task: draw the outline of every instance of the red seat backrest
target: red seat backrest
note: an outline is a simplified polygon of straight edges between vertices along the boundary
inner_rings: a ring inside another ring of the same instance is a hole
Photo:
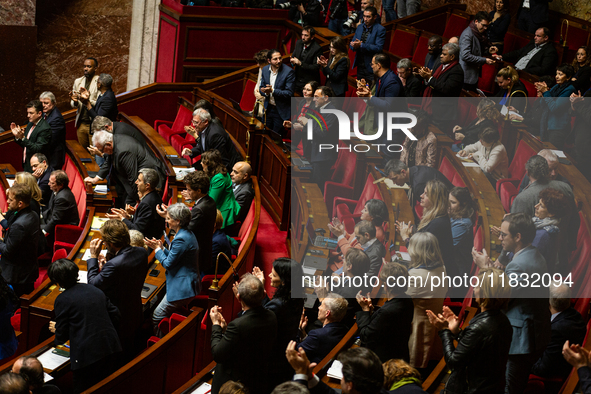
[[[591,274],[591,269],[589,269],[589,263],[591,260],[591,234],[581,210],[579,214],[581,222],[577,236],[576,248],[571,255],[569,261],[569,270],[572,274],[570,279],[575,282],[573,294],[573,297],[578,298],[591,298],[591,287],[588,285]]]
[[[511,178],[522,179],[525,173],[525,164],[531,157],[537,153],[526,142],[522,140],[519,144],[512,161],[508,169],[509,175]]]
[[[66,249],[60,249],[56,250],[52,258],[52,262],[54,262],[58,260],[63,258],[67,258],[67,253]]]
[[[238,238],[243,240],[247,235],[249,231],[249,225],[250,223],[251,225],[254,220],[254,213],[255,209],[254,207],[255,203],[254,200],[251,204],[249,211],[242,224],[239,231]]]
[[[397,56],[404,58],[411,58],[413,55],[414,47],[418,31],[410,28],[403,27],[399,27],[393,32],[391,42],[389,48],[389,52],[390,52]]]
[[[423,66],[424,66],[425,58],[428,52],[428,41],[429,37],[424,36],[420,36],[412,58],[412,62],[419,64]]]
[[[482,251],[482,250],[484,246],[484,239],[483,235],[482,226],[479,225],[474,235],[474,241],[473,245],[474,247],[477,251]]]
[[[256,82],[249,79],[246,82],[245,86],[240,103],[240,106],[243,111],[251,111],[253,110],[256,99],[254,95],[254,90]]]
[[[355,152],[346,150],[339,150],[337,161],[335,165],[335,169],[331,178],[331,181],[345,185],[352,186],[355,170],[357,154]],[[341,145],[341,142],[338,144]]]
[[[455,13],[452,13],[449,18],[446,24],[445,30],[442,36],[443,37],[448,39],[454,36],[459,37],[465,28],[469,25],[470,21],[469,19],[462,15],[459,15]]]
[[[74,163],[71,158],[67,155],[66,154],[65,161],[64,170],[68,176],[70,182],[74,179],[78,171]]]
[[[455,170],[453,166],[446,157],[443,157],[441,163],[439,170],[443,175],[445,175],[448,180],[452,181],[453,177],[455,173]]]
[[[465,127],[476,118],[476,111],[477,107],[470,98],[466,98],[460,97],[458,100],[458,109],[459,113],[457,122],[461,127]]]
[[[7,210],[7,199],[6,192],[4,189],[4,187],[0,186],[0,209],[2,212],[6,212]]]
[[[377,199],[382,200],[380,192],[378,187],[374,183],[374,178],[372,174],[369,174],[366,183],[353,213],[354,214],[360,214],[365,205],[368,200],[373,199]]]
[[[241,239],[241,241],[238,250],[239,255],[244,246],[248,238],[248,234],[249,234],[252,228],[254,221],[255,220],[246,221],[246,218],[245,220],[245,224],[247,224],[245,227],[244,223],[241,228],[241,232],[242,232],[242,228],[246,227],[245,233]],[[250,211],[254,211],[254,208],[253,210]]]
[[[478,80],[478,88],[482,90],[483,92],[488,93],[492,95],[496,84],[496,80],[497,68],[495,65],[483,64],[481,70],[481,75]]]
[[[184,126],[189,125],[192,119],[192,111],[184,106],[180,105],[178,110],[177,115],[171,128],[172,132],[180,132],[184,131]]]
[[[451,181],[454,186],[462,187],[466,187],[464,182],[459,173],[456,172],[454,175],[453,179]]]

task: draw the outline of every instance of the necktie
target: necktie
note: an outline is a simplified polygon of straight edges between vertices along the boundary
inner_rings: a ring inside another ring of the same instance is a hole
[[[36,126],[34,124],[30,129],[28,133],[26,138],[29,139],[33,131]],[[25,147],[23,151],[23,163],[27,162],[26,161],[26,154],[27,148]]]

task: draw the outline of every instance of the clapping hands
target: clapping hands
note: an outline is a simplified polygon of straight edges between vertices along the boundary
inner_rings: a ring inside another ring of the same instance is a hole
[[[427,316],[431,324],[440,330],[447,328],[455,335],[459,332],[460,328],[460,322],[458,317],[453,313],[449,307],[445,306],[444,305],[442,313],[436,315],[430,310],[426,311]]]

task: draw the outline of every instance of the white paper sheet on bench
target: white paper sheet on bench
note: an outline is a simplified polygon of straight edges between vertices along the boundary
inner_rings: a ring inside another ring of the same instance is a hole
[[[62,356],[52,353],[55,348],[52,347],[44,353],[37,357],[40,362],[45,369],[54,370],[61,366],[70,360],[71,358]]]

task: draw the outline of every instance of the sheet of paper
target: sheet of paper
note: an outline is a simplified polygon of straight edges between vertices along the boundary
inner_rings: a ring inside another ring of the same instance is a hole
[[[303,267],[302,266],[304,275],[315,275],[316,271],[316,269],[305,267]]]
[[[177,180],[182,180],[186,174],[187,174],[196,170],[192,167],[187,168],[183,167],[173,167],[176,177]]]
[[[81,260],[86,261],[91,258],[90,252],[90,248],[88,248],[84,253]],[[107,250],[101,250],[100,254],[104,256],[106,256]],[[84,283],[86,283],[85,281]],[[79,277],[80,279],[80,276]]]
[[[341,362],[337,360],[334,360],[331,366],[327,372],[327,375],[332,378],[339,380],[343,377],[342,370],[342,366],[343,366]]]
[[[87,271],[79,270],[78,281],[78,283],[82,283],[87,284],[88,282],[87,276],[88,272]]]
[[[52,353],[55,348],[52,347],[44,353],[37,357],[40,362],[45,369],[54,370],[69,361],[69,357],[62,356]]]
[[[100,230],[100,229],[105,222],[109,220],[108,218],[103,218],[96,216],[94,216],[91,225],[91,229],[97,231],[95,230]]]
[[[306,299],[304,305],[305,308],[313,308],[314,305],[316,300],[317,300],[317,296],[314,292],[313,294],[306,294]]]
[[[410,188],[407,183],[402,186],[399,186],[395,184],[394,183],[391,179],[387,178],[383,178],[383,180],[386,185],[389,189],[396,188],[408,190]]]
[[[12,187],[15,181],[15,179],[7,179],[7,181],[9,185],[9,187]]]
[[[479,164],[474,162],[467,162],[463,161],[462,164],[466,167],[479,167]]]
[[[566,158],[566,156],[564,152],[560,150],[552,150],[552,152],[553,152],[560,158]]]
[[[53,377],[45,372],[44,373],[44,383],[46,383],[54,379],[53,378]]]
[[[96,185],[94,189],[94,193],[99,194],[107,194],[108,190],[107,185]]]
[[[211,392],[211,385],[205,382],[198,387],[198,388],[191,392],[193,393],[190,394],[206,394]]]

